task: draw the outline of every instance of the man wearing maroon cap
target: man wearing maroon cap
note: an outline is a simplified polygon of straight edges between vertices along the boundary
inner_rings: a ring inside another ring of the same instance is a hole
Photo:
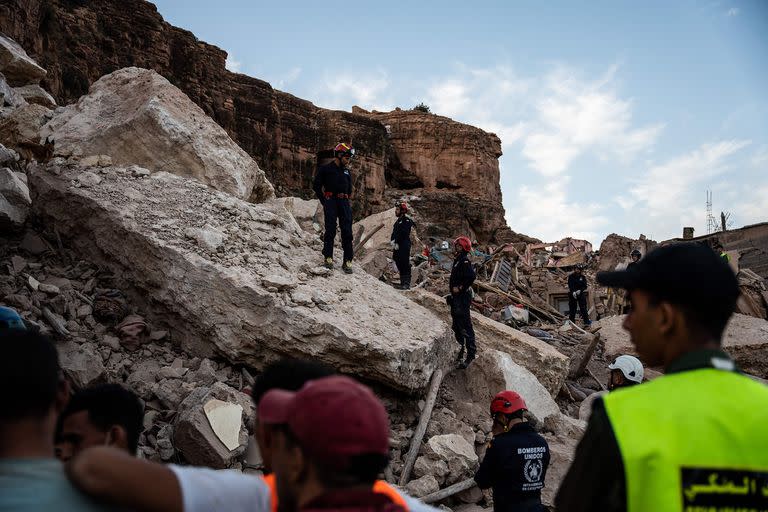
[[[258,415],[263,423],[280,426],[274,437],[272,464],[276,478],[279,512],[291,512],[315,510],[358,510],[405,511],[406,507],[401,498],[394,492],[387,494],[373,491],[378,474],[386,467],[389,450],[388,439],[389,431],[388,418],[385,408],[369,388],[346,376],[332,376],[308,382],[298,393],[276,389],[265,394],[258,406]]]

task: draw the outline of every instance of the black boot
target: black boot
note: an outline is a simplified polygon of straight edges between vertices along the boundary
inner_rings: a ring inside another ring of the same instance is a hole
[[[401,276],[401,284],[399,289],[405,290],[409,290],[411,286],[411,278],[410,274],[405,276]]]
[[[461,369],[466,369],[475,358],[475,354],[468,353],[466,358],[464,361],[459,364],[458,368]]]
[[[459,353],[456,360],[457,364],[461,364],[464,358],[465,349],[463,345],[462,345]]]

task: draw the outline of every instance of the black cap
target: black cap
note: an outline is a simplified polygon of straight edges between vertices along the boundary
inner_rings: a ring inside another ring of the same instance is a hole
[[[644,258],[627,270],[611,272],[598,272],[597,277],[598,282],[609,287],[644,290],[651,293],[661,300],[665,300],[676,304],[692,306],[707,309],[714,307],[734,307],[740,292],[736,278],[730,266],[710,248],[702,244],[689,242],[669,244],[649,252]]]

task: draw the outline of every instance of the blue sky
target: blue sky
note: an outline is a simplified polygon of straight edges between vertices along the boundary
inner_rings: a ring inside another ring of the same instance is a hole
[[[729,211],[735,227],[768,220],[768,1],[611,1],[575,2],[493,1],[470,3],[447,0],[423,2],[285,2],[159,0],[155,3],[166,20],[229,52],[228,68],[268,81],[275,87],[324,107],[349,111],[353,105],[380,110],[411,107],[423,101],[435,112],[498,134],[502,140],[504,155],[500,160],[502,188],[508,223],[513,230],[550,241],[569,235],[584,237],[597,244],[611,231],[634,237],[641,233],[658,240],[680,236],[683,226],[695,226],[697,235],[706,233],[705,190],[713,190],[713,211]]]

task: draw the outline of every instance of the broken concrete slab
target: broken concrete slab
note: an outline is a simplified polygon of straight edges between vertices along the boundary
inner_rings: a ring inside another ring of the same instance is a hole
[[[291,214],[273,205],[253,205],[213,190],[195,181],[160,172],[145,178],[136,178],[124,168],[112,167],[101,170],[102,182],[90,188],[75,188],[70,181],[83,170],[74,166],[52,164],[29,173],[38,213],[57,224],[62,236],[79,251],[105,263],[125,279],[125,284],[134,291],[134,304],[148,303],[146,309],[179,335],[183,349],[206,358],[218,352],[234,363],[245,363],[258,369],[281,356],[320,358],[342,371],[408,391],[424,389],[435,368],[447,366],[451,347],[448,326],[431,313],[362,271],[349,276],[336,271],[325,277],[311,271],[322,258],[315,238],[305,234],[296,225]],[[301,279],[295,290],[324,302],[315,308],[297,305],[280,289],[269,290],[261,281],[267,276],[285,272],[279,260],[283,259]],[[210,225],[227,234],[222,250],[209,254],[183,235],[184,228]],[[134,202],[117,193],[130,185],[148,198],[148,202]],[[391,321],[405,313],[410,317],[408,322]]]
[[[14,88],[14,91],[25,100],[28,104],[38,104],[50,109],[56,108],[57,104],[54,98],[38,84],[29,84],[24,86]]]
[[[23,227],[30,210],[31,202],[28,187],[19,177],[19,176],[8,168],[0,168],[0,227],[10,230],[19,230]]]
[[[439,484],[434,476],[427,474],[409,482],[405,487],[405,491],[411,496],[415,498],[420,498],[432,493],[437,492],[440,488]]]
[[[446,484],[452,484],[464,478],[474,471],[478,464],[478,457],[474,450],[474,446],[466,441],[464,438],[456,434],[447,434],[443,435],[434,436],[427,441],[427,447],[435,454],[447,463],[449,469],[449,473],[446,480]]]
[[[0,119],[0,141],[7,147],[16,151],[24,158],[29,160],[37,156],[44,157],[45,149],[40,139],[41,128],[52,118],[53,111],[41,105],[35,105],[25,104]]]
[[[46,76],[46,71],[27,55],[26,51],[14,40],[0,33],[0,72],[3,74],[10,85],[15,87],[30,84],[36,84]]]
[[[515,362],[530,371],[547,390],[552,396],[556,396],[566,379],[569,367],[569,358],[546,343],[534,337],[488,318],[473,311],[472,316],[473,325],[476,335],[478,348],[480,352],[488,348],[496,349],[511,356]],[[450,323],[450,310],[443,298],[432,293],[422,290],[412,290],[404,294],[416,302],[431,310],[446,321]],[[457,350],[459,345],[454,342],[453,346]]]
[[[248,436],[241,417],[240,422],[237,426],[237,435],[234,441],[235,445],[232,449],[228,448],[215,433],[205,412],[205,405],[213,400],[220,399],[220,393],[213,388],[201,387],[192,391],[179,406],[179,410],[174,426],[174,443],[190,464],[207,466],[218,469],[226,468],[234,458],[243,453],[247,447]],[[229,417],[226,440],[231,442],[229,430],[232,426]]]
[[[150,70],[132,67],[118,70],[103,77],[91,85],[89,92],[75,104],[64,108],[43,130],[42,137],[54,143],[54,154],[64,156],[109,155],[117,166],[135,164],[155,172],[163,171],[197,179],[211,187],[231,194],[239,198],[259,202],[275,197],[273,188],[255,161],[229,137],[227,133],[207,115],[180,90],[159,74]]]
[[[61,366],[65,373],[76,389],[82,389],[100,381],[105,375],[105,369],[102,359],[94,345],[86,344],[79,345],[72,340],[58,346],[59,357]]]
[[[241,405],[222,401],[217,399],[211,399],[205,403],[203,407],[205,414],[214,433],[227,449],[231,451],[239,446],[239,434],[242,422],[241,418],[243,410]]]

